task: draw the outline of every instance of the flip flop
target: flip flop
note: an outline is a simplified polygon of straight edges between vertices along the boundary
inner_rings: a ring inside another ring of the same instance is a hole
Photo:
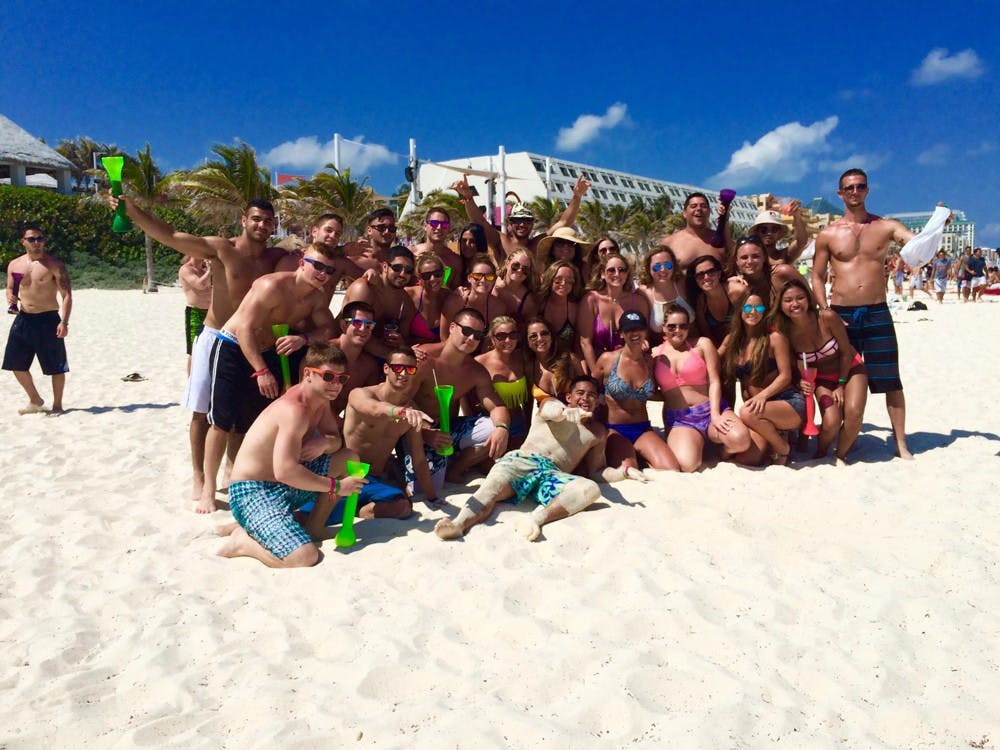
[[[147,379],[137,372],[133,372],[128,375],[121,378],[122,381],[127,382],[141,382]]]

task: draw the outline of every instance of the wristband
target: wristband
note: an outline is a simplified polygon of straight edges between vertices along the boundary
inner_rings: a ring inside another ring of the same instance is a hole
[[[394,421],[398,421],[396,415],[396,407],[392,405],[390,405],[389,414],[390,418]]]
[[[330,477],[330,492],[331,496],[335,496],[339,495],[340,491],[340,485],[339,478],[335,477]]]
[[[838,377],[837,382],[842,385],[847,383],[849,378],[845,377]]]
[[[253,372],[250,377],[255,379],[270,373],[269,368],[265,367]]]
[[[498,423],[494,425],[496,429],[497,428],[506,430],[509,434],[510,430],[510,426],[508,424],[504,423]]]

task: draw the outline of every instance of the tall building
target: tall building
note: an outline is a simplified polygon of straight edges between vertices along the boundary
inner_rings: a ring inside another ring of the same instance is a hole
[[[964,211],[954,210],[954,218],[951,224],[945,227],[939,249],[944,249],[949,256],[954,256],[962,252],[966,246],[975,247],[975,223],[966,219]],[[898,220],[911,231],[918,232],[925,226],[933,212],[911,212],[887,214],[886,217]]]
[[[627,205],[637,197],[652,201],[669,199],[671,212],[679,213],[688,194],[698,191],[708,196],[713,216],[718,202],[718,191],[682,183],[670,182],[526,152],[515,152],[504,155],[504,191],[514,191],[522,201],[527,202],[539,197],[560,199],[565,205],[572,196],[572,188],[580,174],[592,183],[586,200],[596,200],[604,206]],[[493,222],[500,224],[500,206],[504,201],[500,194],[500,157],[486,155],[436,162],[421,162],[417,178],[417,190],[423,194],[439,189],[446,189],[465,172],[468,176],[469,184],[476,189],[478,203],[493,209]],[[751,226],[757,212],[753,200],[739,195],[730,206],[730,222]],[[403,213],[411,210],[420,198],[411,194]]]

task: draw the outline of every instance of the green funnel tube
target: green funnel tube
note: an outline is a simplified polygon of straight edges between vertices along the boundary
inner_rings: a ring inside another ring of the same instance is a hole
[[[358,493],[346,497],[342,525],[334,540],[336,546],[340,548],[351,547],[356,543],[356,535],[354,529],[354,522],[358,499]],[[347,460],[346,465],[348,475],[354,477],[366,477],[371,466],[367,463]]]
[[[284,355],[279,355],[280,364],[283,382],[283,391],[287,391],[291,384],[290,362],[288,356]],[[272,332],[276,340],[289,334],[289,324],[276,324],[272,326]]]
[[[444,270],[442,283],[442,287],[447,289],[448,285],[452,272],[451,266],[446,266]]]
[[[435,385],[434,391],[438,401],[440,417],[439,422],[441,431],[450,435],[450,405],[454,390],[453,385]],[[454,449],[453,445],[449,445],[434,451],[441,456],[449,456],[454,453]]]
[[[119,197],[122,193],[122,172],[124,164],[124,156],[106,156],[101,159],[103,165],[108,174],[111,185],[112,196]],[[129,231],[133,225],[126,213],[126,208],[124,202],[120,202],[116,210],[112,226],[113,233],[123,233]]]

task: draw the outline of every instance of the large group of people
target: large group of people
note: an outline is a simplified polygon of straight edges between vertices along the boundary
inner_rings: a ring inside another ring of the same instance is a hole
[[[441,539],[457,538],[488,516],[499,500],[529,498],[538,504],[525,535],[537,539],[543,525],[580,511],[601,495],[596,482],[663,480],[664,471],[697,471],[711,456],[745,465],[785,464],[806,419],[806,400],[815,398],[820,425],[814,456],[845,463],[860,429],[868,391],[885,394],[897,455],[909,459],[896,339],[886,302],[885,265],[891,244],[902,245],[914,236],[899,223],[867,212],[867,175],[853,168],[839,178],[846,214],[818,235],[810,280],[793,267],[808,239],[797,201],[782,208],[793,217],[791,233],[776,211],[763,211],[738,244],[720,207],[720,231],[710,228],[709,198],[694,192],[684,202],[685,226],[636,259],[609,236],[587,241],[573,227],[589,182],[579,178],[565,212],[544,234],[533,233],[534,217],[526,204],[514,204],[501,231],[489,224],[465,180],[454,183],[468,220],[456,233],[447,209],[432,206],[423,220],[424,241],[409,247],[399,241],[394,211],[381,207],[369,216],[361,239],[341,245],[343,220],[334,213],[316,217],[306,246],[290,252],[268,244],[276,218],[267,201],[250,201],[237,238],[195,236],[177,231],[124,195],[126,213],[146,234],[186,256],[179,275],[186,296],[185,327],[190,372],[184,404],[192,413],[189,438],[193,473],[192,500],[197,513],[215,512],[221,487],[237,522],[223,529],[225,556],[249,555],[273,567],[312,565],[320,558],[314,541],[343,513],[343,498],[357,493],[359,518],[406,518],[416,497],[437,507],[446,481],[462,486],[477,469],[487,478],[452,518],[441,520],[434,530]],[[45,239],[35,226],[23,236],[28,262],[18,265],[23,325],[55,327],[38,353],[59,405],[71,295],[65,270],[53,260],[35,263]],[[13,343],[3,359],[29,393],[29,410],[42,406],[22,360],[31,347]],[[649,422],[649,401],[662,403],[663,430]],[[368,477],[350,476],[347,461],[368,463]],[[333,294],[347,285],[338,315],[330,311]],[[828,294],[827,272],[836,276]]]

